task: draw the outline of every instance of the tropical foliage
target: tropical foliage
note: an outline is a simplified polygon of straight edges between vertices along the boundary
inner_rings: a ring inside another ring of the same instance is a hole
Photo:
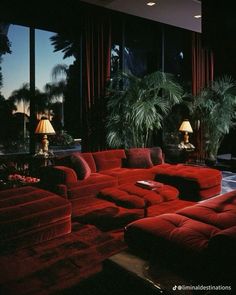
[[[1,69],[2,55],[6,54],[7,53],[11,54],[11,44],[7,36],[3,31],[1,26],[5,26],[2,24],[0,24],[0,89],[1,89],[3,81],[3,79]],[[1,91],[0,94],[1,96]]]
[[[196,119],[199,119],[203,126],[202,127],[205,139],[205,146],[208,159],[216,159],[217,153],[225,134],[229,133],[230,129],[235,125],[236,113],[236,82],[229,76],[224,76],[219,78],[214,81],[207,87],[201,91],[199,95],[195,97],[192,107],[193,114]]]
[[[107,142],[110,147],[122,147],[126,148],[133,147],[144,147],[149,145],[154,131],[161,129],[164,118],[168,115],[174,105],[180,103],[183,92],[182,87],[176,82],[171,74],[164,73],[164,72],[157,71],[153,73],[140,78],[131,74],[120,72],[118,72],[111,82],[108,88],[108,101],[107,136]]]

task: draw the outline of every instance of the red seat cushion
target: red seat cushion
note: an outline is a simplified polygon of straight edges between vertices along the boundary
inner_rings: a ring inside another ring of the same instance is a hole
[[[186,207],[192,206],[193,205],[197,203],[195,202],[188,201],[178,199],[174,200],[165,202],[158,203],[160,204],[153,205],[147,208],[147,216],[151,217],[153,216],[157,216],[163,214],[167,213],[165,212],[171,213],[175,213],[176,211]]]
[[[104,230],[119,228],[123,227],[129,223],[144,216],[144,209],[128,209],[121,207],[117,206],[111,202],[97,198],[91,197],[92,198],[85,197],[76,200],[72,200],[74,215],[77,216],[73,219],[82,223],[86,223],[93,224],[100,228]]]
[[[113,176],[113,177],[117,178],[118,182],[119,185],[129,183],[134,183],[139,180],[148,179],[152,180],[154,177],[154,175],[151,169],[141,169],[121,168],[115,168],[117,169],[113,169],[101,171],[101,174]]]
[[[175,188],[167,185],[163,185],[162,187],[157,188],[154,190],[150,190],[142,188],[134,184],[124,184],[114,188],[108,188],[101,190],[99,195],[100,197],[113,202],[120,206],[128,208],[144,208],[145,206],[149,206],[163,202],[173,200],[178,198],[178,190]]]

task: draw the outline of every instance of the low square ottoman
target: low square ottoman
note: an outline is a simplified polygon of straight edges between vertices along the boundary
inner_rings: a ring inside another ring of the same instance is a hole
[[[0,192],[0,250],[6,250],[14,249],[18,247],[23,247],[49,240],[71,232],[71,206],[70,202],[55,194],[35,187],[27,186],[5,190]]]

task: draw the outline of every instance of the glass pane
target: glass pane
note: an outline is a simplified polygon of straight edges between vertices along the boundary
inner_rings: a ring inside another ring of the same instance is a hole
[[[28,127],[30,113],[29,112],[29,28],[21,26],[9,24],[0,24],[1,41],[0,48],[0,58],[1,56],[0,65],[1,82],[0,91],[0,154],[16,153],[29,152],[29,125]],[[7,46],[9,50],[5,50]]]
[[[157,24],[152,23],[141,19],[128,19],[125,26],[124,58],[124,62],[125,72],[129,72],[137,76],[143,76],[147,74],[161,69],[161,27]]]
[[[192,76],[191,69],[191,44],[192,32],[190,31],[169,26],[165,26],[164,35],[165,33],[165,52],[164,71],[174,74],[180,83],[182,83],[188,91],[191,91],[191,74]]]
[[[75,133],[70,131],[74,126],[70,126],[67,121],[68,116],[68,112],[66,108],[66,102],[68,100],[68,93],[71,93],[70,86],[71,70],[74,66],[76,60],[72,51],[69,50],[72,48],[72,43],[63,37],[56,33],[36,29],[35,34],[36,41],[35,45],[36,49],[35,65],[36,71],[36,115],[38,120],[43,116],[49,118],[55,130],[56,134],[49,137],[50,145],[49,149],[67,148],[71,148],[74,144]],[[71,108],[69,116],[73,113],[79,114],[79,110]],[[79,85],[79,74],[76,78]]]

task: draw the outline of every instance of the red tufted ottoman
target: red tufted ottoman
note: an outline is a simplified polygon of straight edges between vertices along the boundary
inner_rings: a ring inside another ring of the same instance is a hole
[[[197,267],[208,266],[208,261],[215,261],[219,263],[226,260],[229,255],[226,253],[230,251],[235,247],[236,235],[236,190],[205,201],[204,201],[169,214],[163,214],[156,217],[141,219],[129,224],[126,228],[125,233],[125,240],[130,248],[140,255],[161,260],[167,265],[167,262],[171,264],[175,263],[182,267],[187,265],[192,269]],[[236,259],[236,254],[230,255]],[[232,264],[235,265],[235,260]]]
[[[0,192],[0,248],[1,250],[27,246],[45,241],[71,232],[71,206],[70,202],[48,191],[29,186],[5,190]]]
[[[222,176],[220,171],[215,169],[198,166],[193,166],[181,164],[174,165],[168,164],[163,164],[155,166],[151,169],[156,175],[155,180],[177,187],[180,193],[180,198],[190,200],[195,200],[195,201],[209,198],[220,193],[221,191],[221,184]]]
[[[134,208],[145,209],[145,217],[147,214],[146,209],[151,206],[159,204],[166,201],[177,200],[179,193],[176,188],[169,185],[162,185],[154,190],[145,189],[140,187],[135,184],[125,184],[120,186],[111,188],[106,188],[100,191],[99,197],[112,202],[119,206],[132,209]]]

